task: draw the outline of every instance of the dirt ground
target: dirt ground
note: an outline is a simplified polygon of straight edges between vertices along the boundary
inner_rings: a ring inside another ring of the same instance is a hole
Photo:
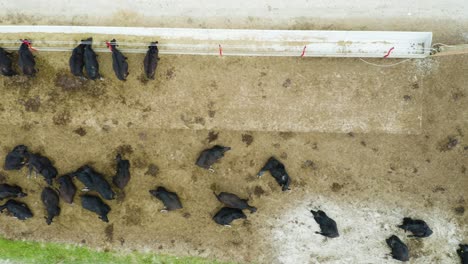
[[[396,234],[409,244],[412,263],[459,263],[455,249],[460,242],[468,243],[468,171],[468,55],[410,61],[391,68],[378,68],[353,59],[250,58],[185,56],[166,56],[161,59],[156,80],[147,82],[142,76],[142,55],[129,55],[130,73],[128,82],[119,82],[112,73],[110,54],[100,54],[104,81],[80,81],[68,75],[68,53],[37,53],[39,75],[34,79],[22,77],[0,78],[0,114],[1,158],[17,144],[23,144],[51,158],[62,175],[88,163],[110,178],[115,172],[114,158],[118,152],[130,160],[132,178],[124,193],[119,191],[117,200],[107,202],[112,208],[109,225],[100,221],[97,216],[81,208],[78,196],[73,205],[61,204],[62,213],[49,227],[45,223],[40,193],[45,183],[41,178],[27,180],[25,171],[1,171],[1,181],[22,186],[30,196],[23,199],[36,216],[28,221],[18,221],[4,214],[0,215],[0,233],[8,238],[83,244],[94,248],[200,256],[227,261],[269,263],[391,263],[385,237]],[[258,211],[228,228],[217,225],[210,219],[221,206],[212,191],[228,191],[250,199]],[[292,178],[291,192],[283,193],[269,174],[259,179],[255,175],[272,154],[283,162]],[[422,240],[410,239],[396,227],[404,216],[424,218],[435,232],[431,237]],[[328,240],[314,233],[318,228],[308,210],[321,208],[337,221],[341,234],[340,238]],[[200,151],[215,144],[233,147],[211,172],[193,166]],[[147,193],[159,184],[178,193],[185,207],[179,211],[161,214],[162,204]],[[458,144],[449,144],[455,138]]]

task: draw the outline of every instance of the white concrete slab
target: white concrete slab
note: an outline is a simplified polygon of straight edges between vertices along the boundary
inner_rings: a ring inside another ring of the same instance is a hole
[[[0,15],[5,15],[17,12],[36,16],[67,17],[71,21],[74,17],[79,16],[83,19],[90,19],[94,17],[104,18],[108,16],[119,15],[124,16],[133,13],[148,17],[187,17],[198,18],[221,17],[233,17],[246,18],[251,17],[270,18],[283,20],[298,17],[343,18],[365,17],[372,18],[387,18],[404,16],[418,18],[439,18],[466,19],[468,12],[466,1],[462,0],[447,0],[443,1],[433,0],[417,0],[413,1],[397,0],[363,0],[357,1],[335,0],[324,1],[294,0],[285,1],[277,0],[259,0],[255,1],[247,0],[232,1],[224,0],[204,0],[200,1],[180,0],[156,0],[152,1],[136,0],[117,0],[112,2],[104,0],[50,0],[46,1],[28,0],[18,0],[14,1],[1,1],[0,6]]]

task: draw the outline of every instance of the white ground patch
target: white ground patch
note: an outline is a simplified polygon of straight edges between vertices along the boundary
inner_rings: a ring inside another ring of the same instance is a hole
[[[322,196],[309,196],[306,200],[300,201],[290,210],[283,213],[278,219],[272,231],[272,243],[277,252],[277,263],[289,263],[293,264],[304,263],[401,263],[388,256],[390,251],[384,240],[393,234],[399,236],[402,241],[408,245],[410,252],[410,263],[460,263],[456,251],[458,244],[463,239],[459,236],[463,233],[458,224],[447,218],[445,213],[438,209],[424,210],[409,210],[414,213],[410,216],[426,220],[434,232],[431,237],[422,239],[409,238],[402,230],[396,227],[402,220],[409,208],[390,208],[379,202],[371,203],[367,202],[333,201]],[[310,212],[311,209],[321,209],[337,222],[340,238],[328,239],[315,233],[319,228]]]

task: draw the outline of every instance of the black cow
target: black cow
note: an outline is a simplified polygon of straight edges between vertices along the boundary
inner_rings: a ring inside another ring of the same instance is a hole
[[[46,209],[47,215],[46,220],[46,222],[49,226],[52,222],[53,218],[59,215],[61,210],[60,211],[59,202],[59,197],[57,193],[53,189],[49,187],[45,187],[42,192],[41,197],[41,199]]]
[[[406,217],[403,220],[403,224],[398,226],[400,228],[404,229],[405,231],[409,231],[413,233],[413,235],[408,236],[411,237],[419,237],[417,238],[429,237],[433,232],[429,227],[425,221]]]
[[[84,60],[85,68],[88,78],[92,79],[93,80],[100,79],[101,77],[99,71],[99,64],[97,60],[97,56],[93,49],[92,48],[92,44],[93,38],[89,38],[85,40],[82,40],[86,42],[86,44],[84,50]]]
[[[224,207],[217,212],[213,218],[213,220],[217,223],[221,225],[229,226],[231,222],[237,219],[245,219],[247,218],[245,214],[240,209],[234,208]]]
[[[7,53],[3,48],[0,48],[0,74],[6,76],[12,76],[18,74],[13,70],[12,65],[12,60],[10,56],[11,55],[8,51]]]
[[[28,76],[34,77],[37,71],[35,68],[35,63],[36,65],[35,59],[30,49],[31,49],[31,42],[26,39],[25,40],[21,40],[22,42],[19,49],[19,58],[18,62],[19,66],[24,74]]]
[[[151,42],[145,57],[144,60],[144,68],[146,76],[149,79],[154,79],[155,73],[158,65],[159,57],[158,58],[159,51],[157,46],[158,42],[157,41],[155,42]]]
[[[218,145],[216,145],[210,149],[206,149],[202,151],[198,158],[196,162],[196,165],[202,168],[212,170],[211,166],[216,162],[223,157],[225,152],[229,151],[232,148]]]
[[[0,200],[2,200],[8,198],[19,198],[27,196],[27,194],[23,192],[21,187],[17,186],[12,186],[8,184],[0,184]]]
[[[7,209],[9,213],[13,214],[12,215],[20,220],[25,220],[32,217],[33,215],[32,213],[26,204],[9,199],[4,205],[0,206],[0,212],[3,212],[4,209]]]
[[[401,261],[408,261],[409,259],[409,252],[408,248],[397,236],[393,235],[387,239],[386,240],[387,245],[391,248],[392,251],[391,254],[394,259]]]
[[[118,188],[123,189],[128,183],[130,179],[130,172],[129,170],[130,166],[130,162],[127,160],[123,160],[120,154],[118,154],[116,158],[117,164],[117,170],[116,174],[113,178],[113,182]]]
[[[28,156],[28,151],[26,146],[22,145],[18,145],[10,152],[7,155],[5,159],[4,169],[7,170],[20,170],[26,164]]]
[[[461,248],[457,249],[457,252],[461,260],[461,263],[464,264],[468,264],[468,244],[460,244],[459,247]]]
[[[183,208],[178,196],[176,193],[168,191],[163,187],[158,187],[154,190],[150,190],[149,193],[154,196],[158,199],[162,201],[165,207],[164,209],[170,211],[179,209]]]
[[[90,190],[98,192],[104,199],[111,200],[115,198],[115,194],[112,189],[109,183],[105,179],[102,174],[95,171],[91,166],[85,165],[77,170],[77,171],[71,174],[71,175],[75,177],[80,181]]]
[[[248,204],[248,199],[242,199],[240,198],[236,195],[231,193],[225,192],[221,192],[218,196],[215,192],[214,194],[220,202],[231,208],[236,208],[242,210],[246,209],[250,210],[251,214],[257,211],[257,207],[253,207]]]
[[[85,65],[84,58],[85,48],[86,44],[82,43],[81,42],[78,46],[73,49],[72,54],[69,60],[69,64],[71,73],[75,76],[82,77],[83,75],[83,69]],[[83,39],[82,42],[84,41]]]
[[[319,224],[321,231],[322,232],[317,232],[315,233],[320,234],[326,237],[333,238],[339,237],[339,233],[338,231],[336,222],[332,219],[327,216],[326,213],[320,210],[316,211],[313,210],[309,211],[313,214],[315,221]]]
[[[107,43],[108,48],[112,51],[113,69],[116,75],[119,80],[125,81],[129,73],[128,70],[128,66],[127,59],[117,48],[117,44],[115,39],[111,39],[110,43]]]
[[[59,184],[59,193],[63,200],[69,204],[73,203],[73,200],[77,190],[75,184],[74,184],[70,175],[64,175],[57,179],[57,181]]]
[[[98,214],[100,219],[105,222],[109,222],[107,215],[111,210],[112,209],[99,198],[99,197],[91,195],[82,195],[81,198],[82,207],[85,209],[95,213]]]
[[[260,177],[267,171],[269,171],[272,177],[274,177],[277,183],[282,187],[282,191],[284,191],[289,190],[289,186],[291,181],[290,177],[286,171],[285,168],[284,164],[279,161],[275,158],[274,157],[270,157],[267,162],[257,175],[259,177]]]
[[[28,155],[28,159],[27,163],[29,168],[29,175],[31,175],[33,170],[34,172],[42,175],[45,179],[45,181],[49,184],[47,185],[52,185],[52,180],[56,177],[58,173],[56,168],[53,166],[51,161],[46,157],[42,156],[39,154],[35,154],[29,153]]]

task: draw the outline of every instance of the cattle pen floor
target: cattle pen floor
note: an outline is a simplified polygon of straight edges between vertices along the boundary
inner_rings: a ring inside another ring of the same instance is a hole
[[[384,239],[395,233],[409,245],[412,263],[459,263],[455,250],[460,242],[468,242],[468,171],[468,56],[443,57],[413,60],[388,68],[373,67],[357,59],[177,56],[161,56],[155,81],[146,81],[142,76],[143,54],[129,54],[130,74],[126,82],[117,81],[112,71],[110,53],[99,54],[103,81],[84,81],[73,78],[68,72],[68,53],[37,52],[36,56],[39,72],[34,80],[24,77],[0,78],[0,114],[1,158],[17,144],[24,144],[52,159],[60,174],[71,172],[88,162],[109,179],[115,174],[115,155],[120,153],[131,162],[131,179],[124,192],[119,192],[116,200],[106,201],[112,208],[108,224],[81,208],[78,196],[73,205],[61,203],[62,213],[50,226],[46,226],[40,194],[45,182],[40,178],[26,179],[27,171],[1,171],[0,181],[22,186],[29,195],[24,200],[36,216],[28,221],[18,221],[4,214],[0,214],[0,234],[6,238],[78,244],[101,249],[152,252],[184,256],[198,256],[225,261],[268,263],[393,263]],[[228,191],[250,199],[250,203],[259,209],[255,214],[247,213],[248,219],[236,221],[231,228],[216,225],[211,218],[221,206],[212,192]],[[292,179],[291,192],[282,192],[269,174],[259,179],[255,175],[270,156],[275,156],[284,163]],[[409,238],[396,227],[404,216],[423,218],[432,228],[435,234],[423,240]],[[200,151],[215,144],[233,147],[215,167],[215,173],[196,167],[194,163]],[[337,221],[342,236],[328,240],[314,233],[318,229],[309,210],[320,208]],[[178,193],[185,208],[179,211],[161,214],[162,204],[147,193],[159,184]],[[453,147],[448,143],[454,139],[459,142]],[[379,60],[370,60],[375,63],[386,63]]]

